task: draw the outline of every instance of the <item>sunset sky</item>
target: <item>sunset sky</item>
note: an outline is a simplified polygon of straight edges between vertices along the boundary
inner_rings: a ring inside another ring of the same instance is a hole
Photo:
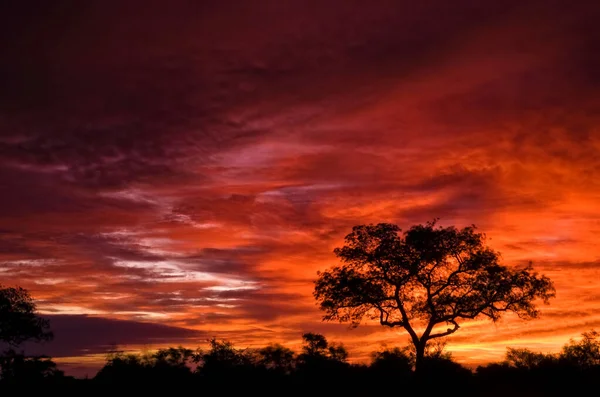
[[[273,341],[298,349],[302,332],[318,332],[347,346],[352,361],[363,361],[382,344],[407,345],[406,333],[367,323],[351,331],[346,324],[324,323],[312,294],[316,273],[338,263],[332,251],[355,224],[390,222],[404,228],[440,217],[440,225],[476,225],[509,266],[533,261],[534,268],[554,280],[557,294],[536,321],[522,321],[509,316],[495,324],[485,320],[466,323],[448,341],[448,349],[459,362],[472,365],[501,359],[509,346],[554,353],[571,338],[600,325],[600,7],[594,1],[372,1],[263,0],[249,1],[72,1],[6,1],[0,9],[0,284],[28,288],[42,313],[50,317],[56,340],[43,348],[68,372],[93,374],[111,348],[152,349],[167,345],[201,346],[212,336],[232,341],[239,347],[263,346]]]

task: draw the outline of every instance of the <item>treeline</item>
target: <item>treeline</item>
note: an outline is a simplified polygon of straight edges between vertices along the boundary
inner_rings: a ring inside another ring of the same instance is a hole
[[[351,364],[347,362],[348,353],[343,345],[329,342],[323,335],[312,333],[303,334],[303,348],[297,353],[279,344],[273,344],[257,349],[239,349],[226,340],[211,339],[208,348],[193,350],[182,347],[162,349],[152,353],[138,354],[110,353],[105,364],[92,379],[78,379],[65,375],[49,357],[27,357],[12,350],[4,353],[0,360],[0,384],[3,390],[26,392],[35,389],[93,394],[131,390],[150,392],[161,390],[173,392],[198,391],[210,395],[225,394],[297,395],[330,393],[357,396],[368,396],[384,394],[406,395],[410,394],[431,395],[442,393],[453,395],[488,396],[565,396],[586,392],[588,396],[600,393],[600,338],[598,333],[592,330],[576,340],[570,340],[558,354],[545,354],[526,349],[508,348],[504,360],[471,370],[454,361],[451,354],[445,351],[442,344],[429,346],[424,364],[417,374],[414,370],[415,353],[409,348],[384,348],[371,354],[370,364]]]

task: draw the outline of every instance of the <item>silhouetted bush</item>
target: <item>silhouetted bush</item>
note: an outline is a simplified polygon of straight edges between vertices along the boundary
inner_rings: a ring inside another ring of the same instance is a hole
[[[504,361],[479,367],[474,372],[454,361],[451,354],[444,350],[444,343],[431,344],[427,348],[420,372],[414,372],[415,352],[411,347],[384,347],[372,353],[370,364],[351,364],[347,362],[348,353],[342,344],[330,343],[322,334],[308,333],[303,335],[303,346],[299,354],[279,344],[272,344],[256,349],[238,349],[230,341],[210,339],[207,348],[194,351],[181,347],[161,349],[153,353],[139,354],[114,353],[109,355],[105,364],[93,379],[76,379],[64,375],[48,357],[27,357],[10,350],[0,357],[0,390],[27,392],[36,387],[59,392],[98,393],[152,393],[162,390],[181,393],[190,390],[200,390],[207,395],[257,394],[262,395],[319,395],[370,396],[393,392],[398,395],[438,396],[443,395],[520,397],[583,395],[588,390],[600,390],[600,364],[598,360],[598,336],[593,330],[574,340],[570,340],[557,355],[540,353],[521,348],[508,348]]]

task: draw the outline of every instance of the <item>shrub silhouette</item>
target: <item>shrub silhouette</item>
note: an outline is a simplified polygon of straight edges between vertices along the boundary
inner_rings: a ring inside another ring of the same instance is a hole
[[[263,348],[258,349],[256,353],[256,364],[263,367],[268,370],[280,375],[287,375],[291,374],[295,367],[295,359],[296,361],[295,353],[290,349],[278,344],[271,344]]]
[[[414,360],[410,353],[408,348],[401,348],[397,347],[389,348],[384,346],[379,350],[371,353],[371,361],[368,368],[369,378],[369,383],[372,384],[375,390],[380,393],[384,393],[388,388],[388,383],[391,378],[395,382],[406,385],[412,380]]]
[[[161,349],[153,353],[137,354],[115,353],[108,356],[104,366],[93,379],[76,380],[65,376],[49,358],[30,358],[14,353],[11,359],[0,362],[5,376],[0,385],[2,391],[15,387],[19,391],[28,390],[27,385],[45,386],[57,391],[87,393],[123,391],[150,393],[165,387],[172,392],[183,392],[197,387],[209,394],[230,394],[241,393],[265,395],[298,394],[342,394],[348,396],[375,395],[388,392],[393,388],[401,395],[417,394],[427,396],[456,393],[465,396],[554,396],[583,394],[587,389],[598,390],[599,384],[600,366],[597,362],[578,358],[595,355],[596,341],[592,330],[578,338],[570,340],[558,354],[544,354],[521,348],[508,348],[503,361],[478,367],[475,373],[455,362],[443,343],[431,344],[427,350],[419,372],[414,371],[415,347],[384,347],[372,353],[370,364],[348,364],[347,351],[343,346],[328,341],[324,335],[309,332],[303,335],[303,346],[298,355],[282,345],[272,344],[256,349],[238,349],[230,341],[211,339],[208,348],[195,351],[181,347]],[[582,348],[587,354],[576,354],[577,360],[568,359]]]
[[[29,357],[10,348],[0,358],[0,391],[9,395],[28,394],[42,387],[45,392],[89,394],[118,392],[153,393],[166,387],[171,392],[183,393],[196,387],[210,394],[229,394],[240,393],[265,395],[298,394],[339,394],[347,396],[361,396],[387,393],[393,388],[398,394],[432,396],[450,393],[466,396],[552,396],[579,395],[600,390],[600,335],[592,329],[568,341],[557,354],[540,353],[524,348],[507,348],[504,360],[478,367],[475,373],[454,361],[443,340],[435,340],[425,346],[419,371],[415,371],[417,352],[414,344],[404,347],[384,347],[372,353],[370,364],[353,364],[348,361],[349,353],[343,345],[329,342],[324,335],[309,332],[302,335],[303,346],[298,354],[278,343],[255,349],[239,349],[227,340],[209,339],[207,348],[194,351],[184,347],[172,347],[142,354],[113,353],[108,355],[106,362],[93,379],[76,379],[65,375],[48,356]]]
[[[50,381],[55,381],[59,378],[64,378],[64,372],[57,369],[56,364],[49,357],[45,356],[28,357],[11,349],[4,353],[0,358],[0,378],[5,383],[46,383]]]

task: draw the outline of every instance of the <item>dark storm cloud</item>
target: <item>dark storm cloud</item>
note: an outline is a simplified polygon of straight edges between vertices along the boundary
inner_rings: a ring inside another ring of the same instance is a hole
[[[54,335],[54,340],[40,344],[27,343],[21,347],[29,354],[44,354],[54,357],[71,357],[79,355],[105,353],[127,345],[140,345],[153,344],[158,345],[166,343],[195,343],[206,340],[206,335],[199,331],[157,324],[145,323],[133,321],[117,320],[99,317],[93,317],[82,315],[53,315],[47,317],[50,322]]]

